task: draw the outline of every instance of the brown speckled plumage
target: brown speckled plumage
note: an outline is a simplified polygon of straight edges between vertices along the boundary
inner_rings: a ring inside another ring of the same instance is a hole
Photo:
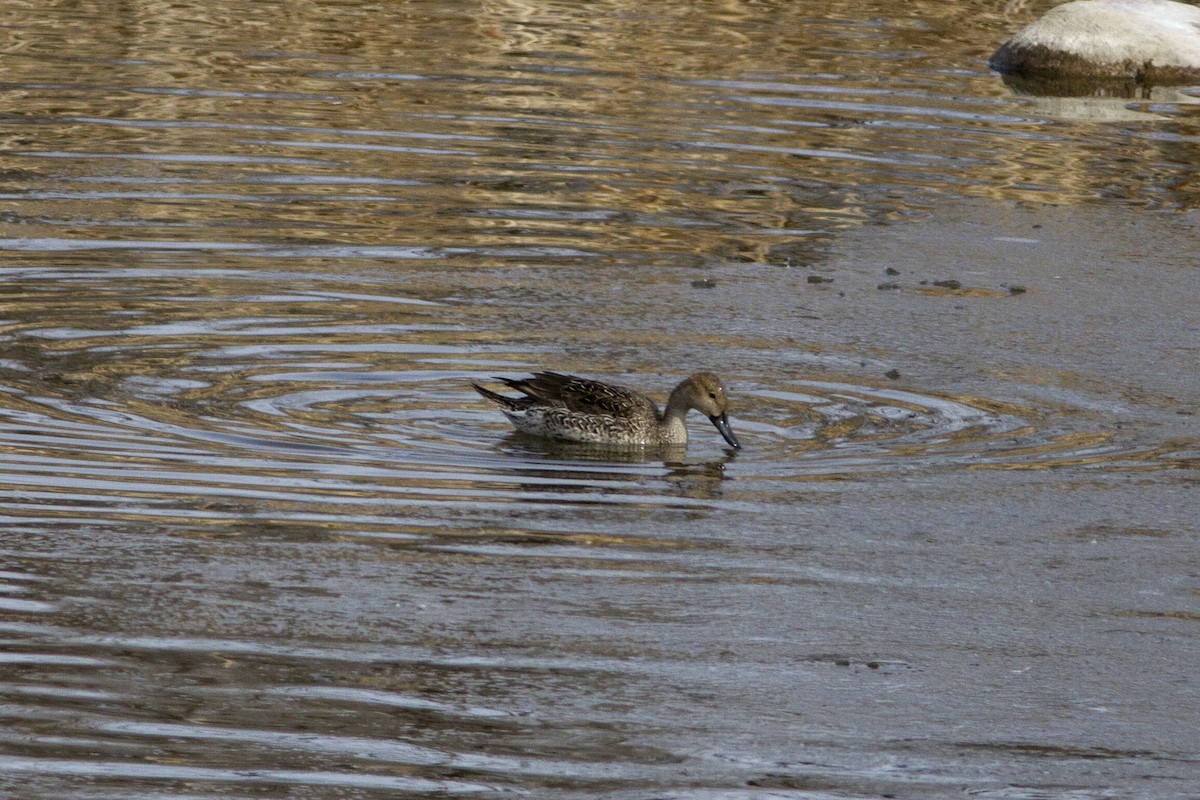
[[[687,444],[687,430],[683,420],[690,409],[696,409],[707,415],[731,447],[741,447],[729,426],[726,414],[727,403],[724,388],[717,376],[707,372],[698,373],[684,380],[673,390],[665,410],[661,411],[653,401],[640,393],[627,388],[584,378],[552,372],[539,372],[526,379],[496,378],[522,395],[518,397],[503,395],[473,384],[480,394],[500,406],[518,430],[529,434],[567,441],[614,445]]]

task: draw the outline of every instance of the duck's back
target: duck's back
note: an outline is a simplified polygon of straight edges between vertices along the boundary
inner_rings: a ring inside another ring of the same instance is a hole
[[[520,382],[520,390],[544,403],[561,407],[573,412],[623,418],[656,421],[660,418],[660,412],[654,402],[641,393],[619,386],[580,377],[550,372],[538,372],[533,378]]]
[[[579,377],[549,372],[539,372],[529,379],[504,382],[528,396],[532,401],[519,413],[508,414],[518,429],[531,434],[580,442],[620,444],[641,444],[665,441],[659,408],[648,397],[627,388]]]

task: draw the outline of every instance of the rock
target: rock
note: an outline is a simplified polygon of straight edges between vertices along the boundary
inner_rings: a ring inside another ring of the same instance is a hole
[[[1132,79],[1145,84],[1174,84],[1200,82],[1200,8],[1172,0],[1076,0],[1056,7],[1015,35],[992,55],[989,65],[1000,73],[1036,79],[1054,79],[1068,77],[1118,79]]]

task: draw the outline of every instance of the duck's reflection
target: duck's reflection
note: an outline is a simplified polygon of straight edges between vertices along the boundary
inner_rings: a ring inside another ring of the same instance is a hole
[[[496,450],[513,459],[515,469],[538,479],[537,485],[524,487],[545,492],[549,489],[574,496],[595,492],[598,484],[611,486],[612,492],[644,494],[651,483],[657,482],[665,495],[711,500],[719,496],[721,484],[728,478],[727,467],[741,451],[724,447],[716,458],[711,452],[689,456],[686,445],[620,446],[567,442],[522,434],[518,432],[508,436],[495,446]]]

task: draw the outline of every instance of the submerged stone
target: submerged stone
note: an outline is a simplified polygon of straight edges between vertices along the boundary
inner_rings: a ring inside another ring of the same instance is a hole
[[[1172,0],[1076,0],[1054,8],[1014,36],[992,55],[988,64],[1000,73],[1034,79],[1090,78],[1135,80],[1144,84],[1172,84],[1200,82],[1200,8]]]

